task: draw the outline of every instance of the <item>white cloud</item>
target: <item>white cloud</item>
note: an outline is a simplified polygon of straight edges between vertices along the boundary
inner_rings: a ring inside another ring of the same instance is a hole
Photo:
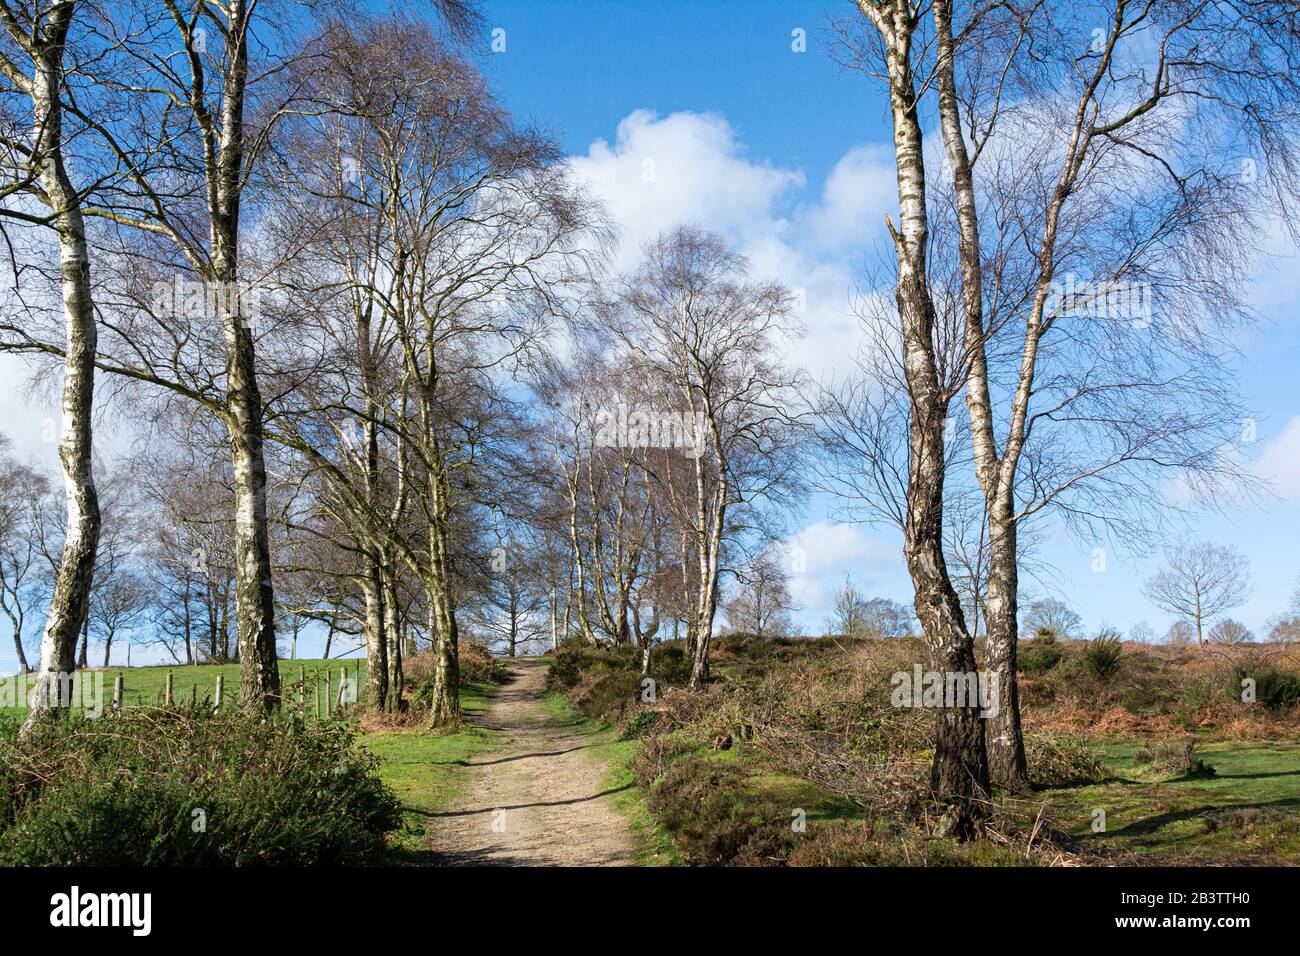
[[[24,356],[0,352],[0,422],[0,430],[13,441],[11,452],[18,461],[33,463],[43,469],[57,469],[57,441],[60,416],[58,402],[50,390],[39,390],[34,393],[28,386],[33,369]]]
[[[623,233],[618,265],[625,268],[635,263],[641,244],[675,225],[697,223],[725,234],[742,245],[759,242],[785,227],[775,208],[789,190],[805,186],[804,173],[747,160],[731,126],[720,115],[680,112],[661,118],[651,110],[636,110],[620,122],[613,145],[602,139],[594,142],[586,155],[571,158],[570,167],[604,199]]]
[[[1243,423],[1242,444],[1225,447],[1220,453],[1226,472],[1243,471],[1268,484],[1267,490],[1284,501],[1300,501],[1300,415],[1290,419],[1276,435],[1255,442],[1247,437],[1246,427],[1255,428],[1250,419]],[[1221,486],[1192,487],[1185,472],[1180,472],[1165,479],[1160,486],[1161,497],[1177,508],[1195,508],[1213,501],[1232,501],[1239,490],[1234,482],[1226,478]]]
[[[1300,500],[1300,415],[1291,419],[1283,428],[1280,433],[1265,443],[1256,461],[1256,474],[1270,483],[1274,492],[1286,500]]]
[[[868,247],[884,233],[884,216],[897,209],[897,184],[892,152],[880,145],[868,144],[853,148],[836,163],[823,188],[820,203],[801,209],[797,218],[799,226],[807,231],[812,242],[823,249],[860,256],[864,247]]]
[[[636,264],[643,243],[680,224],[696,224],[726,236],[749,261],[753,276],[778,281],[795,291],[804,308],[798,317],[808,336],[790,346],[789,360],[818,374],[843,368],[852,358],[861,337],[850,304],[856,277],[871,248],[872,235],[884,235],[884,212],[896,205],[896,184],[888,153],[875,146],[855,146],[836,164],[815,201],[798,202],[808,185],[803,171],[751,160],[732,126],[721,115],[681,112],[662,117],[649,110],[635,110],[620,122],[613,142],[597,139],[584,155],[570,157],[571,168],[605,202],[623,237],[613,267],[625,271]]]
[[[803,558],[805,573],[813,577],[832,572],[842,574],[846,570],[863,567],[881,567],[896,564],[900,558],[897,547],[871,534],[862,525],[819,521],[808,526],[790,539],[787,544],[793,553],[796,548]]]
[[[721,114],[675,113],[662,117],[648,110],[636,110],[621,121],[612,142],[597,139],[585,154],[569,158],[570,167],[605,203],[623,237],[612,267],[624,271],[636,265],[643,244],[662,232],[682,224],[695,224],[724,235],[748,260],[753,277],[778,281],[792,289],[805,308],[797,317],[806,330],[804,339],[789,344],[788,361],[817,375],[845,370],[863,339],[851,306],[858,274],[885,236],[884,215],[897,207],[896,181],[890,152],[884,146],[856,146],[839,159],[816,193],[811,191],[804,172],[750,159],[734,129]],[[872,535],[860,525],[817,521],[787,540],[788,581],[793,599],[802,607],[801,619],[815,630],[828,614],[834,591],[848,572],[865,591],[887,595],[908,593],[897,541]]]
[[[832,522],[822,520],[811,524],[787,540],[785,550],[788,586],[794,601],[801,608],[799,618],[813,630],[819,628],[830,612],[834,593],[848,574],[858,587],[873,596],[891,596],[910,599],[901,559],[900,543],[870,532],[864,525]]]

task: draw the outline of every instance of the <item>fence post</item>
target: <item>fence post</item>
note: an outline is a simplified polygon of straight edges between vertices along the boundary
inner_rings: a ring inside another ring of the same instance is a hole
[[[327,676],[324,688],[325,712],[325,716],[329,717],[331,713],[331,696],[330,692],[332,684],[332,668],[327,668],[326,672]]]
[[[124,683],[123,674],[119,673],[115,676],[114,685],[114,708],[119,710],[122,706]]]
[[[169,707],[174,704],[173,691],[173,673],[169,670],[166,675],[165,686],[165,704]]]
[[[219,711],[222,705],[224,677],[222,674],[218,674],[216,680],[214,712]]]

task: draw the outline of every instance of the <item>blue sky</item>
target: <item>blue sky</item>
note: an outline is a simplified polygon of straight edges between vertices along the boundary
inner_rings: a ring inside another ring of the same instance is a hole
[[[631,264],[639,241],[686,220],[722,231],[749,257],[755,272],[783,281],[805,294],[807,337],[790,356],[820,375],[843,368],[859,341],[856,324],[848,310],[850,288],[864,263],[876,257],[885,214],[896,205],[884,98],[873,79],[841,70],[827,55],[824,32],[829,14],[852,13],[852,5],[763,0],[600,0],[494,0],[486,3],[480,62],[494,88],[517,115],[551,131],[625,231],[617,265]],[[1300,352],[1300,264],[1288,242],[1272,242],[1273,258],[1261,256],[1253,296],[1264,322],[1241,339],[1240,385],[1258,414],[1258,441],[1243,450],[1276,485],[1277,498],[1261,506],[1205,516],[1195,524],[1198,535],[1234,545],[1252,558],[1255,589],[1236,615],[1254,630],[1283,607],[1300,574],[1295,538],[1300,526],[1300,406],[1294,385]],[[807,570],[792,579],[804,627],[814,632],[825,620],[830,593],[847,572],[868,592],[910,603],[910,584],[901,566],[898,536],[883,530],[833,524],[827,501],[815,498],[795,523],[794,536],[807,555]],[[1060,533],[1044,545],[1044,557],[1059,571],[1057,593],[1075,606],[1091,630],[1105,622],[1125,629],[1144,618],[1162,634],[1172,618],[1146,605],[1140,584],[1158,569],[1159,559],[1114,553],[1105,542],[1074,540]],[[14,438],[20,455],[54,469],[56,448],[40,435],[49,407],[20,394],[21,366],[0,355],[0,428]],[[8,634],[0,629],[0,671],[15,665]],[[1107,547],[1106,572],[1091,571],[1096,547]],[[505,52],[492,53],[493,30],[504,30]],[[806,52],[795,52],[793,30],[806,31]],[[314,653],[310,637],[299,652]]]
[[[664,115],[679,111],[718,112],[724,115],[752,157],[781,166],[801,168],[812,182],[820,182],[850,146],[888,134],[883,122],[886,102],[861,75],[844,73],[825,53],[820,38],[830,12],[849,12],[849,5],[765,0],[660,0],[603,0],[594,3],[581,0],[499,0],[483,4],[488,29],[505,29],[506,53],[486,56],[483,67],[514,111],[551,129],[569,150],[583,153],[594,139],[611,137],[618,123],[637,107]],[[792,30],[805,30],[808,52],[797,54],[792,51]]]
[[[657,209],[679,209],[735,238],[756,266],[808,292],[808,340],[797,356],[816,370],[834,369],[854,348],[855,325],[844,311],[848,284],[879,243],[884,214],[894,203],[885,102],[873,79],[840,69],[826,53],[827,17],[853,12],[849,3],[731,2],[497,2],[486,4],[488,27],[505,29],[506,51],[482,60],[490,79],[516,112],[550,129],[602,186],[631,236],[649,232]],[[1255,588],[1236,615],[1256,631],[1285,604],[1300,574],[1294,537],[1300,529],[1300,405],[1293,384],[1300,347],[1300,272],[1293,248],[1278,240],[1261,262],[1253,298],[1263,322],[1241,340],[1240,385],[1257,415],[1257,442],[1245,450],[1275,482],[1277,498],[1261,505],[1197,517],[1194,533],[1236,546],[1251,557]],[[805,605],[802,620],[810,630],[824,622],[829,591],[849,572],[866,591],[909,601],[911,587],[899,561],[898,536],[878,529],[838,527],[828,521],[828,501],[815,498],[800,522],[809,570],[791,583]],[[1105,622],[1125,629],[1144,618],[1162,634],[1173,618],[1146,605],[1140,584],[1159,568],[1159,555],[1139,556],[1115,550],[1107,541],[1074,540],[1062,532],[1045,542],[1043,555],[1057,570],[1057,590],[1080,611],[1091,630]],[[654,200],[637,199],[636,157],[658,161]],[[751,204],[718,201],[718,192],[744,181],[754,194]],[[792,30],[806,30],[807,52],[792,51]],[[1107,549],[1104,573],[1092,571],[1097,547]],[[687,169],[665,170],[673,155],[691,158]]]

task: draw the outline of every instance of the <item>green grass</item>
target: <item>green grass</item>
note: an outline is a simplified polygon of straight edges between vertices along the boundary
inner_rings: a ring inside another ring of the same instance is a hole
[[[418,727],[372,732],[361,737],[363,745],[380,760],[379,775],[397,794],[403,805],[405,818],[403,829],[391,838],[392,863],[415,865],[435,863],[424,850],[424,837],[434,821],[431,815],[449,807],[463,790],[469,778],[468,762],[473,756],[500,748],[499,733],[484,728],[468,726],[456,733],[436,735]],[[460,689],[461,711],[468,716],[486,712],[492,687],[475,684]]]
[[[167,674],[172,674],[174,700],[179,701],[214,699],[218,675],[223,679],[223,707],[235,706],[239,692],[239,663],[99,668],[80,670],[73,675],[73,707],[82,702],[90,708],[99,700],[105,707],[113,701],[115,681],[119,674],[123,679],[123,706],[162,704]],[[300,678],[305,678],[308,702],[314,713],[321,705],[315,698],[318,687],[322,703],[327,678],[336,698],[341,674],[345,666],[350,679],[365,681],[366,663],[360,659],[332,659],[290,660],[280,659],[279,669],[286,693],[295,689]],[[0,679],[0,714],[21,715],[26,712],[25,694],[19,692],[17,677]]]
[[[422,838],[433,814],[453,801],[468,778],[467,762],[472,756],[499,747],[496,732],[471,726],[454,734],[434,735],[421,727],[362,734],[361,743],[380,760],[379,775],[396,792],[406,811],[406,826],[392,839],[393,862],[426,863],[421,854]],[[163,703],[167,673],[172,673],[174,700],[213,699],[218,675],[223,679],[223,708],[237,705],[239,686],[239,665],[234,663],[79,670],[74,676],[73,699],[92,707],[96,694],[103,693],[105,707],[111,702],[116,675],[124,677],[123,703],[126,707]],[[365,681],[365,660],[279,660],[280,676],[287,690],[296,690],[300,679],[305,679],[308,704],[315,713],[328,679],[335,695],[344,665],[350,678]],[[486,712],[492,687],[475,684],[460,689],[461,711],[468,717]],[[13,677],[0,682],[0,705],[20,700]],[[22,716],[27,710],[25,703],[0,707],[0,713]],[[82,697],[82,682],[86,682],[86,696]]]
[[[747,776],[745,783],[751,795],[791,807],[804,810],[806,822],[810,828],[818,824],[834,820],[857,819],[862,817],[862,809],[852,801],[802,778],[771,772]]]
[[[1197,753],[1217,771],[1213,777],[1152,780],[1150,772],[1132,763],[1140,741],[1118,740],[1099,748],[1111,778],[1101,784],[1043,792],[1057,824],[1076,838],[1083,847],[1130,854],[1145,863],[1288,864],[1300,859],[1300,745],[1289,743],[1216,742],[1204,744]],[[1092,832],[1095,810],[1105,810],[1105,832]]]
[[[1080,850],[1102,852],[1096,863],[1129,862],[1147,865],[1293,865],[1300,856],[1300,744],[1232,741],[1203,744],[1197,754],[1216,770],[1214,777],[1151,779],[1150,771],[1131,762],[1142,742],[1124,739],[1098,748],[1111,777],[1098,785],[1042,790],[1029,800],[1048,803],[1049,819],[1073,838]],[[768,770],[749,744],[738,743],[727,751],[698,751],[709,760],[745,764],[753,771],[744,779],[747,792],[758,800],[804,809],[810,834],[823,823],[864,818],[863,810],[854,803],[802,778]],[[985,865],[1023,865],[1028,861],[990,846],[982,857],[977,846],[963,854],[964,862]],[[1105,832],[1093,832],[1094,810],[1105,810]]]
[[[542,703],[547,721],[588,736],[590,744],[583,750],[584,758],[608,768],[601,787],[606,791],[617,791],[611,798],[611,806],[627,820],[632,835],[636,864],[643,866],[678,866],[681,861],[669,837],[657,824],[647,808],[642,791],[635,786],[631,763],[641,745],[637,740],[620,740],[616,729],[601,721],[594,721],[574,711],[559,693],[548,693]]]

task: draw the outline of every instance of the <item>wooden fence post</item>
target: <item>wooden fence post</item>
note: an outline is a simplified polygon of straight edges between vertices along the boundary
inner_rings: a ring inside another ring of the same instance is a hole
[[[220,711],[222,704],[223,693],[224,675],[218,674],[216,680],[214,712]]]
[[[122,707],[124,684],[123,674],[119,673],[115,676],[114,685],[114,708],[119,709]]]
[[[165,705],[170,707],[174,704],[173,689],[173,673],[168,670],[165,681]]]

